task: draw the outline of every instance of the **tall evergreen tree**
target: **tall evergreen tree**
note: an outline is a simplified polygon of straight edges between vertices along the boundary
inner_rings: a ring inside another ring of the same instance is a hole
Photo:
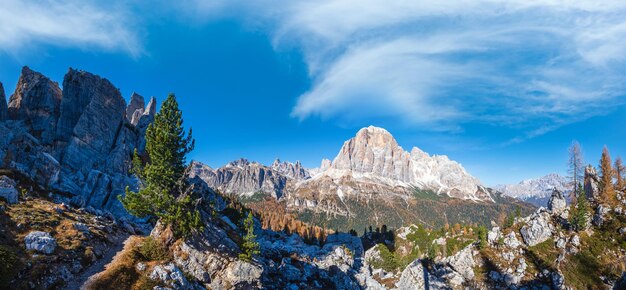
[[[587,223],[587,219],[588,207],[587,199],[584,192],[582,184],[578,184],[578,195],[571,207],[570,222],[575,231],[579,231],[585,228]]]
[[[187,167],[186,156],[194,147],[191,129],[186,135],[183,125],[182,113],[179,108],[174,94],[170,94],[162,105],[160,110],[155,116],[154,122],[147,127],[146,134],[146,151],[148,162],[144,165],[136,151],[134,155],[132,172],[141,180],[139,191],[133,192],[127,188],[125,197],[119,197],[125,208],[132,214],[139,217],[148,217],[157,218],[166,225],[171,225],[175,233],[180,236],[186,236],[196,229],[202,228],[199,211],[195,208],[188,189],[185,173]]]
[[[605,146],[603,150],[602,156],[600,162],[600,167],[601,175],[600,179],[601,193],[601,198],[603,202],[611,204],[615,203],[616,199],[616,193],[614,189],[613,182],[613,177],[614,175],[610,155],[607,147]]]
[[[580,145],[578,141],[574,140],[568,150],[569,155],[568,164],[568,172],[572,189],[572,197],[576,197],[578,194],[577,189],[577,185],[583,181],[584,167],[584,162],[583,153]]]
[[[616,180],[616,189],[620,190],[624,190],[626,186],[626,180],[624,179],[624,175],[626,172],[626,168],[623,164],[621,157],[617,157],[615,161],[614,167],[614,171]]]
[[[258,242],[256,242],[256,236],[254,233],[254,221],[253,217],[252,212],[249,212],[247,217],[243,222],[243,227],[245,231],[244,238],[243,236],[244,241],[242,245],[242,252],[239,256],[239,258],[245,261],[251,261],[252,257],[260,253],[259,246]]]

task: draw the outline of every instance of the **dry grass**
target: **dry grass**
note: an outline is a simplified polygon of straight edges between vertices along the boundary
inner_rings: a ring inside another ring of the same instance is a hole
[[[126,243],[123,249],[114,258],[112,262],[107,265],[104,271],[91,278],[85,286],[87,290],[114,289],[126,289],[137,290],[152,289],[159,284],[152,280],[147,276],[153,267],[168,259],[167,250],[156,240],[149,237],[144,237],[132,236]],[[136,268],[137,262],[144,262],[146,265],[146,270],[140,273]]]

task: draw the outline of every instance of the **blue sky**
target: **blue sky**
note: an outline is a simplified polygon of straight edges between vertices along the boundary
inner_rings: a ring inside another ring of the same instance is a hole
[[[614,1],[511,0],[443,1],[310,0],[182,1],[172,5],[167,1],[103,2],[70,0],[46,1],[5,0],[0,8],[0,79],[9,95],[13,91],[22,65],[27,65],[61,83],[68,66],[89,71],[110,79],[128,99],[132,91],[162,99],[170,92],[176,92],[188,126],[193,127],[197,146],[191,157],[216,167],[241,157],[268,164],[274,159],[300,160],[308,167],[317,167],[323,157],[333,159],[344,142],[360,128],[373,124],[388,129],[405,149],[417,146],[432,154],[447,154],[486,184],[511,183],[553,172],[565,173],[567,148],[573,139],[581,141],[587,162],[596,165],[603,145],[607,145],[613,156],[626,155],[626,114],[626,2]]]

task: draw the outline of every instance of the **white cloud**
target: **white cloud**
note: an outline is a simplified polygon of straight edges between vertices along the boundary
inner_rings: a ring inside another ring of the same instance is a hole
[[[61,46],[95,47],[107,50],[123,51],[135,56],[141,54],[141,47],[131,26],[132,17],[124,5],[117,3],[102,4],[102,2],[74,0],[46,1],[22,0],[3,0],[0,6],[0,49],[12,53],[37,44],[51,44]]]
[[[298,99],[291,115],[301,119],[318,117],[356,124],[378,118],[404,122],[416,127],[439,130],[455,130],[469,122],[496,123],[523,131],[521,140],[544,134],[563,125],[606,112],[622,104],[626,81],[626,1],[511,0],[437,1],[321,0],[279,1],[256,0],[242,1],[215,1],[206,11],[195,5],[195,13],[228,14],[268,30],[278,50],[283,45],[299,47],[304,53],[314,86]]]

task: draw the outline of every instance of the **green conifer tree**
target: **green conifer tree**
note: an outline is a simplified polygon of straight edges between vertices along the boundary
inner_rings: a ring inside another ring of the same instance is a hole
[[[256,236],[254,233],[254,221],[253,217],[252,212],[249,212],[247,218],[243,222],[243,227],[246,233],[243,237],[244,241],[242,245],[242,252],[239,256],[239,258],[245,261],[251,261],[253,255],[257,255],[260,253],[259,246],[258,242],[256,242]]]
[[[571,219],[571,223],[574,229],[574,230],[578,231],[584,229],[587,223],[587,218],[588,206],[587,201],[582,184],[579,183],[577,193],[578,191],[578,195],[572,208]]]
[[[135,216],[157,218],[166,225],[171,225],[176,235],[181,236],[188,236],[193,230],[202,229],[200,213],[196,208],[188,190],[185,174],[186,166],[186,156],[194,147],[191,129],[187,135],[183,127],[182,112],[179,108],[174,94],[170,94],[162,105],[160,110],[156,115],[153,123],[149,125],[146,131],[146,151],[148,162],[144,165],[137,151],[134,152],[132,173],[136,175],[141,181],[139,191],[135,192],[127,188],[125,197],[119,196],[120,201],[129,212]]]

